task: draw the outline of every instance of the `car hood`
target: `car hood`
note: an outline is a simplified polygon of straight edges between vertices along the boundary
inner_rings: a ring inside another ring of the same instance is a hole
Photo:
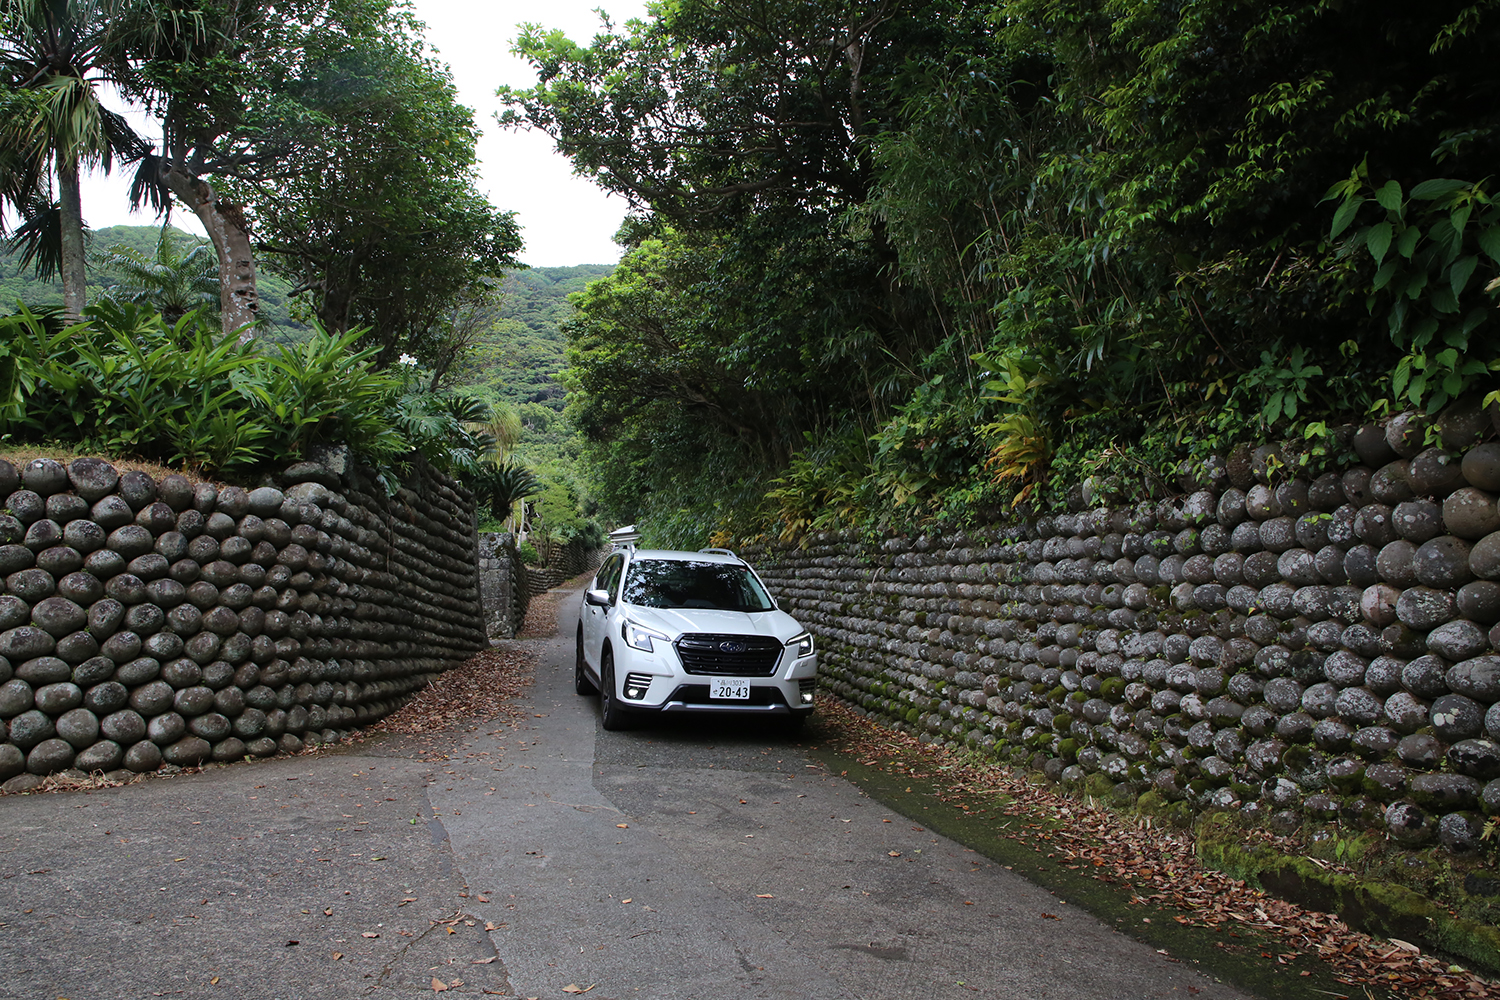
[[[769,636],[783,642],[804,631],[791,616],[779,610],[752,613],[710,609],[673,609],[653,608],[631,605],[629,609],[630,617],[637,623],[658,629],[674,639],[684,633],[702,633]]]

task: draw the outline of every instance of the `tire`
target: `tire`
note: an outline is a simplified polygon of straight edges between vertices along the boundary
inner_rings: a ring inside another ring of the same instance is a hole
[[[595,695],[597,688],[587,676],[584,648],[583,632],[580,624],[577,634],[575,664],[575,693],[581,696]]]
[[[621,706],[615,689],[614,666],[612,651],[607,645],[601,652],[599,697],[601,714],[601,726],[608,731],[616,731],[628,728],[630,713]]]

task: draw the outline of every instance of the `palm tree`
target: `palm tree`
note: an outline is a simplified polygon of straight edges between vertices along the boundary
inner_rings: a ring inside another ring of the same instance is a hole
[[[475,478],[476,490],[481,496],[489,495],[491,505],[491,515],[494,520],[502,522],[509,517],[515,502],[542,492],[542,484],[530,470],[516,463],[507,462],[502,464],[486,466]]]
[[[204,309],[216,314],[220,305],[220,284],[218,263],[211,244],[194,242],[184,254],[169,227],[163,226],[154,258],[122,244],[110,247],[98,256],[98,263],[120,273],[122,279],[103,293],[112,300],[145,304],[159,311],[169,328],[191,310]]]
[[[53,262],[62,275],[65,317],[76,323],[86,302],[85,248],[79,180],[83,167],[111,168],[114,159],[137,160],[150,150],[121,117],[100,105],[99,85],[122,82],[130,67],[123,53],[125,40],[145,30],[144,5],[140,0],[0,0],[0,93],[8,94],[0,105],[0,147],[9,152],[0,158],[0,194],[24,220],[17,231],[29,258],[43,268]]]

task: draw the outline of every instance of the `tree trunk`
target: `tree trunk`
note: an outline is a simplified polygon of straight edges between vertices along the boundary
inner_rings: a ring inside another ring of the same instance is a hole
[[[222,327],[225,333],[236,332],[243,344],[254,336],[254,325],[258,320],[259,303],[256,270],[246,222],[241,206],[219,201],[213,188],[207,181],[173,165],[165,170],[165,179],[174,196],[192,210],[202,223],[216,251],[219,265]]]
[[[86,270],[78,163],[65,164],[59,157],[57,164],[58,183],[60,202],[61,275],[63,287],[64,315],[68,323],[80,323],[86,302]]]

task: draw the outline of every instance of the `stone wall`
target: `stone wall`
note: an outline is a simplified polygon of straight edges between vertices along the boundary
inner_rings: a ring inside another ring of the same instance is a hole
[[[584,546],[581,541],[575,540],[553,550],[548,567],[525,566],[525,571],[532,594],[537,594],[558,586],[564,582],[586,571],[596,569],[601,563],[604,555],[609,549],[591,549]]]
[[[1366,464],[1312,480],[1278,477],[1272,448],[1243,451],[1188,471],[1182,494],[1125,508],[1078,509],[968,533],[872,541],[822,534],[797,543],[740,546],[787,608],[820,638],[823,684],[861,710],[921,739],[983,748],[1072,785],[1103,774],[1124,801],[1148,791],[1201,808],[1232,808],[1286,830],[1307,818],[1385,830],[1406,845],[1440,842],[1454,850],[1479,850],[1485,814],[1500,814],[1500,582],[1500,443],[1479,444],[1464,451],[1422,447],[1420,430],[1401,417],[1389,427],[1362,427],[1352,441]]]
[[[520,629],[524,621],[531,594],[529,575],[525,572],[518,553],[514,533],[480,533],[479,538],[480,589],[487,635],[497,638],[513,638]]]
[[[59,770],[144,772],[160,767],[297,751],[307,742],[331,741],[394,710],[438,673],[458,664],[485,645],[477,582],[474,501],[462,487],[440,474],[419,468],[393,497],[333,451],[325,464],[303,462],[288,469],[279,488],[219,488],[172,475],[158,482],[142,472],[124,473],[97,459],[33,461],[20,470],[0,461],[0,578],[0,778],[13,788]]]

